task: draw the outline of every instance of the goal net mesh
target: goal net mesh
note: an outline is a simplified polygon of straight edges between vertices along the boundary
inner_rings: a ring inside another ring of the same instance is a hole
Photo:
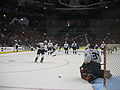
[[[106,63],[105,61],[106,65],[105,63],[106,67],[106,70],[110,70],[111,74],[112,74],[112,78],[108,79],[106,79],[106,84],[107,90],[120,90],[120,44],[108,44],[106,47]]]

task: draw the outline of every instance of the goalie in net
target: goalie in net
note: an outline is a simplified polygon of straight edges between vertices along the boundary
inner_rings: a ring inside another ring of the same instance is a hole
[[[80,68],[81,78],[84,78],[82,79],[89,81],[87,82],[92,83],[95,79],[100,78],[104,78],[104,70],[101,69],[101,63],[100,65],[101,61],[101,56],[100,56],[98,51],[95,49],[94,50],[94,45],[92,44],[90,44],[89,49],[86,50],[85,53],[84,63],[83,64]],[[109,78],[107,79],[111,78],[112,75],[111,74],[109,70],[107,70],[107,73],[106,78]]]

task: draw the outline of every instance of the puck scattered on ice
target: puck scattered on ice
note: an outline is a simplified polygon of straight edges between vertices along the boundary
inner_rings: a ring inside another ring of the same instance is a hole
[[[61,78],[61,76],[58,76],[58,78]]]

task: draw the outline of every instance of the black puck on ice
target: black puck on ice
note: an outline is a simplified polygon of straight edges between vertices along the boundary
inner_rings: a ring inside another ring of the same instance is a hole
[[[58,76],[58,78],[61,78],[61,76]]]

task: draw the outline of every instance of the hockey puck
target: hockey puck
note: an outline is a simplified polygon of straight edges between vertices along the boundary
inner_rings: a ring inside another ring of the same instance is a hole
[[[58,78],[61,78],[61,76],[58,76]]]

